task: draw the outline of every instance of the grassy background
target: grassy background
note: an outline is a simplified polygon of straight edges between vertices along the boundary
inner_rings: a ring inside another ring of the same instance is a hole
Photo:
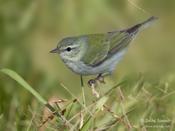
[[[148,107],[153,111],[147,114],[147,117],[164,119],[169,118],[172,122],[175,116],[173,111],[175,108],[174,95],[169,93],[174,92],[175,80],[175,62],[174,58],[175,54],[175,36],[174,38],[175,28],[174,24],[175,22],[175,0],[156,0],[152,1],[148,0],[131,0],[137,5],[144,9],[147,13],[137,8],[131,3],[126,0],[68,0],[33,0],[29,1],[19,0],[0,0],[0,6],[0,68],[11,68],[19,74],[43,96],[48,99],[54,96],[71,100],[71,95],[60,86],[59,81],[65,84],[68,89],[77,97],[81,95],[81,92],[79,76],[70,71],[57,56],[48,53],[51,49],[55,47],[58,41],[67,36],[110,31],[117,29],[122,29],[144,20],[151,15],[159,16],[159,20],[151,27],[141,33],[133,43],[125,57],[118,66],[112,77],[107,78],[107,84],[102,87],[103,92],[122,80],[126,80],[125,86],[121,87],[126,98],[126,104],[127,106],[131,96],[136,97],[139,101],[133,104],[138,109],[131,113],[130,120],[133,125],[139,125],[142,118]],[[25,130],[29,127],[34,111],[39,117],[44,107],[37,102],[35,98],[6,76],[0,74],[0,130],[16,131],[17,130]],[[94,99],[88,87],[85,88],[87,102],[90,103]],[[113,129],[126,130],[125,126],[120,124]],[[110,97],[108,105],[112,108],[113,103],[114,97]],[[33,124],[29,130],[35,130],[37,125]],[[151,101],[147,101],[145,98],[151,98],[155,96],[157,97]],[[134,90],[136,85],[139,85],[139,90]],[[148,91],[149,97],[146,95],[144,89]],[[113,110],[118,113],[117,109],[113,107]],[[148,130],[157,130],[150,127]],[[85,82],[90,78],[86,76]],[[166,100],[161,98],[165,95]],[[167,127],[161,130],[168,130]],[[148,103],[149,106],[143,106]],[[140,91],[142,95],[138,95]]]

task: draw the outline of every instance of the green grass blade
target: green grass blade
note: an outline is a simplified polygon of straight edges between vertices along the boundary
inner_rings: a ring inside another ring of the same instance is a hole
[[[28,91],[37,98],[38,101],[45,105],[46,103],[47,105],[47,101],[36,91],[20,76],[15,72],[13,70],[7,69],[1,69],[0,72],[1,72],[7,75],[13,79],[22,86],[22,87]]]
[[[78,101],[73,100],[73,102],[72,102],[68,105],[66,107],[65,117],[68,118],[69,118],[70,115],[75,105],[75,103]]]
[[[103,106],[106,102],[108,99],[108,97],[107,96],[103,96],[103,97],[99,99],[96,103],[95,114],[94,115],[92,116],[89,116],[89,117],[85,122],[83,126],[80,130],[81,131],[85,131],[89,130],[92,125],[92,122],[93,118],[92,120],[93,116],[94,116],[95,116],[96,113],[100,112],[98,111],[101,110]]]
[[[85,122],[81,129],[79,130],[82,131],[88,131],[90,128],[92,124],[92,116],[89,116],[89,117]]]
[[[106,96],[104,96],[96,102],[96,110],[101,110],[103,106],[106,102],[108,99],[108,97]]]
[[[106,96],[110,94],[113,90],[122,85],[126,83],[127,82],[123,81],[114,86],[106,92],[105,93],[103,96]],[[102,98],[97,98],[100,99]]]

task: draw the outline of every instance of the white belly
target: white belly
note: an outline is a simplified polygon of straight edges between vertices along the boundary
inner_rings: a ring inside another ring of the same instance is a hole
[[[69,61],[65,62],[68,67],[73,71],[76,73],[83,75],[93,75],[103,73],[109,72],[111,73],[115,68],[117,64],[122,58],[126,51],[127,50],[124,50],[115,54],[110,58],[105,61],[99,65],[94,67],[90,66],[89,66],[85,64],[81,61],[75,61],[77,62],[71,61]]]

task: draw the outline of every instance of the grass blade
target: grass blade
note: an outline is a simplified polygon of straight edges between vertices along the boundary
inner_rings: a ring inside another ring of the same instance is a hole
[[[37,100],[43,104],[48,108],[49,108],[50,111],[61,120],[63,120],[65,122],[67,122],[67,121],[64,116],[63,116],[58,112],[53,108],[55,107],[53,107],[48,103],[47,102],[43,97],[28,84],[24,79],[15,72],[13,70],[7,69],[1,69],[0,72],[1,72],[7,75],[13,79],[17,82],[25,89],[31,93],[31,94],[35,96]],[[68,123],[68,126],[72,125],[68,122],[67,125]]]
[[[13,79],[18,83],[25,89],[28,91],[37,98],[38,101],[45,105],[46,103],[47,105],[47,101],[36,91],[20,76],[15,72],[12,70],[8,69],[4,68],[6,69],[1,69],[0,72],[1,72],[7,75]]]
[[[82,131],[88,131],[90,128],[92,124],[91,125],[92,121],[92,116],[89,116],[89,117],[85,122],[81,129],[79,130]]]

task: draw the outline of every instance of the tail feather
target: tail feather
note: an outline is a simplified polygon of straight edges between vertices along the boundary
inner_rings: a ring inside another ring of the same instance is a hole
[[[125,31],[129,33],[129,34],[136,33],[139,31],[141,31],[146,28],[153,24],[155,20],[159,19],[158,18],[154,16],[151,17],[145,21],[136,25],[135,25],[130,28],[125,30]]]

